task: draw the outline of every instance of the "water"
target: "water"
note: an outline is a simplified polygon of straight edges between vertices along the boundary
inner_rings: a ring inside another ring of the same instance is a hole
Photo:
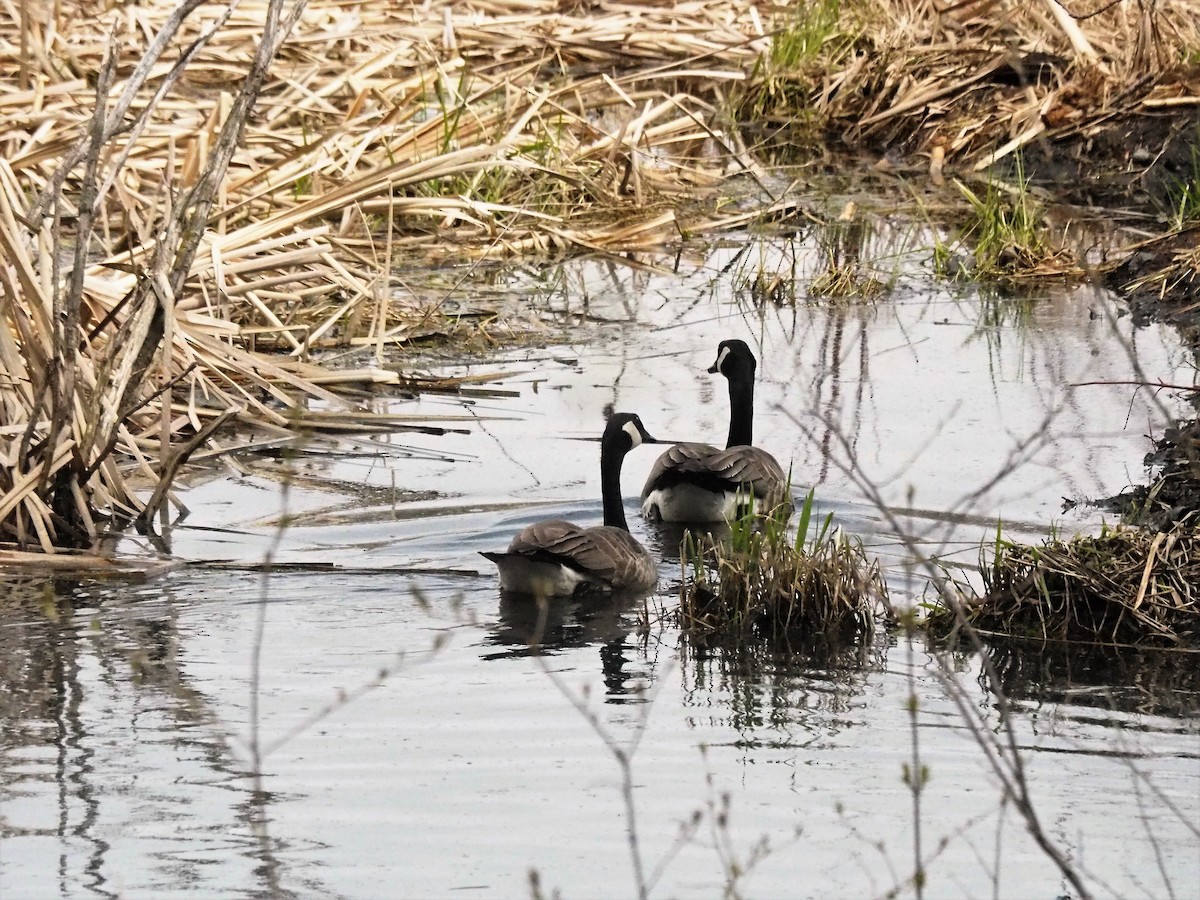
[[[721,439],[726,412],[723,384],[705,373],[721,337],[745,337],[760,353],[756,441],[793,465],[795,483],[887,563],[894,600],[914,602],[925,586],[906,539],[939,558],[969,565],[998,520],[1016,538],[1096,526],[1102,516],[1089,507],[1062,513],[1062,497],[1102,497],[1142,478],[1141,458],[1172,402],[1113,382],[1143,378],[1190,381],[1190,359],[1169,330],[1134,330],[1100,292],[1055,289],[1032,305],[987,298],[925,280],[902,246],[885,267],[895,291],[875,304],[760,306],[749,301],[752,276],[785,260],[806,283],[815,251],[802,241],[698,248],[678,259],[575,263],[542,276],[544,349],[512,351],[446,372],[501,372],[517,397],[379,402],[394,410],[478,415],[468,435],[397,435],[365,442],[367,453],[304,457],[299,464],[246,457],[247,474],[197,473],[183,496],[192,513],[169,537],[175,558],[197,562],[148,583],[13,582],[0,610],[0,896],[530,896],[532,870],[543,892],[572,897],[633,896],[637,883],[628,825],[652,896],[839,897],[908,894],[917,831],[928,871],[927,896],[1055,896],[1073,892],[1030,836],[971,729],[1006,740],[980,657],[966,652],[937,661],[935,647],[893,635],[831,657],[783,657],[760,648],[701,650],[682,638],[666,616],[680,574],[671,539],[632,518],[633,529],[663,560],[659,593],[644,605],[557,605],[546,614],[539,653],[527,645],[538,611],[498,597],[494,572],[476,551],[500,548],[523,523],[550,516],[599,520],[598,445],[564,438],[597,436],[606,404],[640,413],[651,432],[668,439]],[[1188,896],[1200,878],[1200,688],[1191,657],[1169,654],[1024,653],[997,647],[988,652],[1015,707],[1012,727],[1041,827],[1098,896]],[[918,761],[930,773],[918,821],[903,773],[914,757],[908,695],[919,698]],[[624,491],[632,498],[654,459],[650,448],[627,459]],[[253,672],[258,672],[260,781],[251,778]],[[267,553],[295,570],[258,571]],[[506,288],[525,296],[531,287],[515,276]],[[629,754],[628,782],[613,748]]]

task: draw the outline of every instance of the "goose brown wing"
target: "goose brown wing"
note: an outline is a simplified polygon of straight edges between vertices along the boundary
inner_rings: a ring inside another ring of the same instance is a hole
[[[722,480],[743,488],[749,486],[755,495],[776,504],[784,499],[787,489],[787,478],[777,460],[769,453],[759,448],[750,446],[740,446],[718,451],[705,462],[705,469]]]
[[[695,442],[686,442],[673,445],[658,457],[649,474],[641,495],[643,501],[655,490],[672,486],[688,479],[681,477],[682,473],[689,471],[696,472],[696,467],[714,454],[720,452],[717,448],[707,444]]]
[[[640,544],[625,530],[608,526],[583,528],[562,520],[550,520],[527,526],[511,542],[507,552],[566,565],[595,580],[619,589],[644,589],[654,585],[657,574],[652,560]]]
[[[660,457],[652,470],[642,494],[643,499],[656,489],[667,488],[684,482],[714,491],[748,489],[771,505],[775,505],[785,500],[787,492],[787,478],[779,463],[769,452],[753,446],[738,446],[721,450],[701,443],[676,444]]]

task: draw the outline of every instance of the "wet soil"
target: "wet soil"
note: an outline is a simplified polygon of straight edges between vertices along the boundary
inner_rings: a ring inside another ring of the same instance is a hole
[[[1104,502],[1105,506],[1118,512],[1127,522],[1159,531],[1167,531],[1179,523],[1200,523],[1200,420],[1189,419],[1178,421],[1164,429],[1162,436],[1154,441],[1154,449],[1145,456],[1145,464],[1150,475],[1148,483],[1133,486]]]

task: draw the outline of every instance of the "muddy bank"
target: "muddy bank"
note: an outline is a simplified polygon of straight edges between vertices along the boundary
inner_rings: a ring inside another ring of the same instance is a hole
[[[1106,501],[1104,505],[1118,512],[1126,521],[1163,532],[1179,523],[1200,521],[1200,420],[1182,420],[1169,428],[1154,443],[1154,449],[1146,455],[1145,463],[1151,475],[1147,484],[1133,486]]]

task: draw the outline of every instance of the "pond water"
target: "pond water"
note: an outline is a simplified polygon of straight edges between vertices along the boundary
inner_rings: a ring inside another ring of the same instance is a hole
[[[706,373],[720,338],[744,337],[760,356],[755,441],[792,466],[794,483],[884,562],[895,602],[919,602],[928,559],[969,568],[998,525],[1020,540],[1096,527],[1103,516],[1085,505],[1063,513],[1063,500],[1106,496],[1142,479],[1147,434],[1161,428],[1174,402],[1120,382],[1145,379],[1191,383],[1194,362],[1170,330],[1134,327],[1092,286],[1008,300],[927,278],[918,250],[926,238],[881,236],[866,255],[889,291],[876,301],[813,301],[803,292],[822,265],[821,247],[802,235],[691,247],[679,256],[578,262],[533,273],[506,273],[473,289],[512,300],[543,329],[537,348],[507,350],[468,365],[423,360],[431,372],[496,375],[493,394],[378,401],[389,411],[470,416],[460,435],[399,434],[287,459],[245,456],[238,471],[197,472],[179,494],[192,513],[168,535],[172,556],[192,563],[144,584],[12,581],[0,611],[0,896],[14,896],[636,896],[640,881],[652,897],[854,897],[910,895],[917,840],[927,869],[926,896],[1050,897],[1077,893],[1034,841],[987,759],[991,739],[1008,740],[981,658],[895,635],[827,657],[692,646],[669,621],[680,572],[676,543],[631,515],[632,530],[663,560],[659,592],[644,604],[556,604],[546,611],[499,597],[494,570],[476,551],[502,548],[520,526],[543,517],[600,520],[597,443],[606,407],[638,412],[660,438],[723,440],[727,411],[724,384]],[[988,655],[1013,706],[1012,730],[1041,828],[1096,896],[1191,896],[1200,880],[1200,686],[1193,656],[993,650]],[[630,506],[655,455],[652,447],[629,455],[623,482]],[[917,813],[903,773],[915,760],[929,775]],[[763,291],[766,275],[785,272],[789,292]]]

